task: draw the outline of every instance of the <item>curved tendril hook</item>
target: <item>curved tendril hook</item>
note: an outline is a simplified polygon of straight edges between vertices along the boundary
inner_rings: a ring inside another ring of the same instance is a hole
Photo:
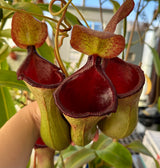
[[[62,36],[60,40],[60,44],[59,42],[58,47],[61,47],[63,45],[63,41],[66,36]]]
[[[61,10],[55,13],[52,11],[52,7],[53,3],[57,0],[52,0],[49,5],[49,12],[54,16],[56,16],[62,14],[61,18],[60,19],[57,24],[56,28],[55,37],[55,56],[57,61],[63,72],[67,77],[68,75],[66,68],[65,68],[60,56],[59,51],[58,47],[59,48],[58,40],[59,32],[65,32],[71,29],[69,28],[71,27],[62,30],[61,28],[60,30],[60,26],[65,17],[65,14],[67,10],[68,5],[69,5],[72,0],[69,0],[67,4],[64,0],[58,0],[61,1]],[[63,39],[66,35],[65,33],[65,35],[61,40],[60,46],[62,44],[63,40]],[[65,5],[63,8],[63,4]]]
[[[72,0],[68,1],[68,3],[67,3],[63,0],[51,0],[51,2],[49,4],[49,12],[50,12],[52,16],[57,16],[61,14],[65,11]],[[60,24],[60,25],[64,27],[64,29],[60,29],[59,27],[59,31],[61,32],[68,31],[71,29],[71,25],[67,22],[65,18],[61,19],[65,21],[64,22],[65,24],[62,23],[62,20]],[[61,10],[57,12],[53,12],[52,10],[52,6],[55,1],[61,1]],[[65,5],[65,6],[62,5],[66,4]],[[59,22],[58,20],[57,23]]]
[[[69,37],[67,36],[69,36],[66,31],[59,31],[59,36]]]
[[[69,0],[67,3],[63,0],[51,0],[51,2],[49,4],[49,11],[53,16],[57,16],[61,14],[64,10],[66,10],[68,6],[71,2],[73,0]],[[52,6],[55,1],[60,1],[66,5],[62,8],[61,9],[61,10],[57,12],[53,12],[52,10]]]

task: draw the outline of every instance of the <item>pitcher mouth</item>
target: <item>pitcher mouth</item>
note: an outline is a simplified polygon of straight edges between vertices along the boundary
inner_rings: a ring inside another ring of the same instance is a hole
[[[111,80],[117,92],[117,94],[118,98],[122,98],[127,97],[136,93],[140,90],[141,90],[144,84],[145,80],[144,74],[140,67],[134,64],[128,63],[117,57],[116,58],[108,59],[104,59],[103,62],[103,68],[106,74]]]
[[[26,59],[20,67],[17,72],[17,75],[19,80],[23,80],[29,84],[34,87],[45,88],[55,88],[62,82],[65,77],[65,76],[56,65],[55,65],[41,57],[36,51],[35,47],[33,46],[28,46],[28,55]]]
[[[90,116],[100,116],[107,115],[112,112],[115,112],[117,108],[117,95],[115,89],[110,80],[104,73],[101,66],[101,58],[98,56],[94,55],[91,56],[89,56],[87,63],[79,70],[64,80],[55,91],[54,94],[55,102],[59,109],[66,115],[75,118],[82,118]]]

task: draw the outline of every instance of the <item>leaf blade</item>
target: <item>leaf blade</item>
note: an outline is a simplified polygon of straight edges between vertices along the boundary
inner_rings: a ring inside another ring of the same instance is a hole
[[[4,9],[3,10],[3,19],[6,19],[10,17],[10,15],[14,12],[12,10]],[[8,8],[12,8],[12,6],[7,3],[5,2],[7,1],[1,0],[0,1],[0,5],[1,5]]]
[[[7,44],[3,44],[1,48],[0,49],[0,63],[4,61],[5,59],[9,54],[11,50],[10,46]]]
[[[66,19],[67,20],[69,24],[73,25],[78,24],[78,25],[82,25],[77,17],[71,13],[67,11],[65,15]],[[43,10],[48,11],[48,4],[36,4]],[[60,7],[56,5],[52,5],[52,10],[53,12],[57,12],[60,11]]]
[[[21,9],[26,11],[29,12],[41,15],[43,16],[43,12],[41,8],[36,4],[28,2],[16,2],[18,3],[14,3],[13,7],[16,9]],[[41,20],[44,18],[36,16],[34,16],[38,19]]]
[[[114,13],[116,13],[120,6],[120,5],[117,1],[113,0],[110,0],[111,4],[112,3],[114,8],[113,9]]]
[[[100,150],[96,151],[97,155],[103,160],[109,164],[116,168],[130,168],[132,165],[132,158],[130,153],[124,146],[117,142],[113,142],[103,150]]]
[[[16,72],[7,70],[0,70],[0,86],[4,86],[2,87],[6,86],[8,87],[17,88],[22,90],[26,90],[29,91],[28,87],[27,87],[23,81],[19,80],[17,80],[17,77]]]
[[[75,168],[80,167],[89,162],[93,160],[96,156],[93,150],[85,148],[82,149],[72,155],[66,160],[65,164],[65,168]]]
[[[0,31],[0,36],[2,37],[11,38],[11,29],[5,29]]]
[[[0,127],[2,127],[8,119],[12,117],[16,112],[12,98],[9,92],[8,88],[2,87],[0,87],[0,110],[1,108],[0,113]]]
[[[134,141],[127,145],[126,147],[130,149],[131,149],[136,152],[141,153],[150,157],[152,157],[155,162],[157,168],[159,168],[159,165],[157,161],[152,154],[145,146],[144,144],[143,146],[143,143],[137,140],[138,141]]]
[[[41,46],[42,47],[37,48],[37,52],[44,58],[53,63],[54,63],[54,57],[55,59],[53,48],[47,45],[46,42]]]
[[[159,55],[155,48],[154,48],[147,44],[150,49],[151,49],[153,56],[153,60],[156,72],[159,77],[160,77],[160,60]]]
[[[105,148],[106,147],[111,143],[112,143],[113,140],[109,137],[108,137],[105,135],[101,133],[99,136],[98,140],[92,144],[91,148],[96,150],[100,150]]]

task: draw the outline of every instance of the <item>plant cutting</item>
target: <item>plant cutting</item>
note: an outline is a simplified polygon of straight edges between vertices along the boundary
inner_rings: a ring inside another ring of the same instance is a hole
[[[12,27],[11,32],[12,38],[19,48],[27,49],[27,56],[25,60],[19,68],[17,74],[19,80],[23,80],[32,93],[40,108],[41,112],[41,127],[40,131],[41,137],[46,146],[45,147],[46,150],[37,149],[39,158],[46,158],[46,162],[41,163],[38,167],[43,166],[51,167],[52,158],[56,151],[62,151],[63,158],[58,161],[56,167],[60,163],[64,167],[79,167],[86,163],[92,162],[97,156],[111,166],[118,168],[123,167],[127,168],[131,167],[132,162],[131,155],[125,147],[117,142],[118,138],[123,138],[131,134],[137,123],[137,118],[138,102],[144,82],[144,74],[140,67],[135,65],[130,64],[117,57],[125,49],[125,39],[122,35],[114,34],[117,25],[121,20],[128,16],[134,6],[133,0],[126,0],[115,14],[102,32],[93,30],[84,26],[74,17],[67,13],[67,8],[69,4],[73,5],[71,1],[66,2],[61,0],[61,8],[57,15],[60,17],[60,21],[55,21],[56,25],[54,30],[55,38],[54,54],[58,64],[54,64],[41,56],[39,48],[46,44],[45,41],[48,35],[46,23],[35,18],[36,15],[22,10],[15,12],[12,19]],[[63,38],[67,36],[67,31],[72,30],[70,44],[73,48],[82,53],[88,55],[88,60],[84,66],[70,75],[67,71],[60,57],[59,48],[63,43]],[[78,164],[75,159],[83,153],[86,159]],[[54,16],[53,7],[54,0],[49,3],[49,12]],[[72,157],[66,159],[65,154],[68,149],[71,153]],[[71,18],[75,18],[73,29],[69,24]],[[111,157],[110,152],[117,153],[117,157]],[[100,133],[98,138],[99,129],[111,139]],[[124,160],[119,153],[119,149],[123,154]],[[102,142],[104,142],[104,151],[101,147]],[[76,147],[88,145],[89,144],[88,148],[84,147]],[[117,164],[119,159],[122,164]],[[41,4],[40,7],[46,8]],[[44,16],[46,22],[48,19]]]
[[[55,150],[61,150],[67,147],[70,142],[69,126],[63,118],[62,113],[71,126],[71,139],[75,145],[83,146],[92,141],[97,132],[97,123],[104,118],[108,118],[110,114],[117,111],[117,102],[119,91],[117,91],[114,83],[118,82],[118,85],[123,85],[129,79],[123,78],[122,82],[118,80],[114,82],[110,79],[112,75],[117,79],[116,74],[107,75],[107,69],[105,73],[104,69],[110,67],[105,63],[106,67],[102,67],[102,57],[104,62],[106,59],[110,59],[118,56],[123,51],[125,44],[123,36],[114,34],[115,29],[117,24],[132,11],[134,4],[132,0],[128,0],[118,10],[106,27],[105,32],[98,32],[82,26],[75,25],[73,28],[71,38],[71,46],[75,49],[88,55],[90,55],[86,64],[79,70],[74,73],[63,81],[64,76],[55,65],[53,65],[39,56],[35,48],[41,46],[45,41],[47,33],[47,29],[45,23],[39,22],[32,17],[24,13],[15,13],[12,20],[12,38],[19,47],[28,49],[28,56],[17,72],[18,78],[24,80],[34,95],[40,106],[42,119],[41,124],[41,136],[44,142],[50,147]],[[128,128],[127,133],[119,133],[123,137],[129,135],[135,127],[137,122],[137,117],[138,103],[140,92],[136,97],[137,101],[131,104],[133,97],[129,102],[128,106],[133,110],[126,109],[124,117],[133,115],[132,119],[128,120],[127,121]],[[139,76],[138,80],[138,84],[134,82],[135,78],[130,78],[130,83],[133,83],[133,88],[128,89],[126,95],[132,90],[130,96],[136,92],[134,88],[142,88],[144,81],[143,73],[139,67],[139,71],[130,70],[129,73]],[[114,122],[109,123],[103,119],[103,122],[108,126],[106,130],[112,129],[111,126],[114,127]],[[104,124],[100,124],[101,130],[105,133]],[[124,74],[122,70],[121,77],[126,76],[129,74]],[[125,9],[127,9],[126,13],[120,17],[119,16],[123,13]],[[123,66],[123,63],[119,61],[118,66]],[[54,105],[53,92],[57,107]],[[122,128],[126,128],[126,125],[120,124]],[[60,85],[55,91],[55,89],[60,83]],[[120,100],[118,106],[120,109],[120,105]],[[119,121],[119,115],[116,120]],[[25,21],[26,27],[23,26]],[[129,110],[130,114],[126,114]],[[111,66],[111,72],[113,67]],[[122,102],[122,108],[124,105]],[[119,135],[118,138],[122,138]]]

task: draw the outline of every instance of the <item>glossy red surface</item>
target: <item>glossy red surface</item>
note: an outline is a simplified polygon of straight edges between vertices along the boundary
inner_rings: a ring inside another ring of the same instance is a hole
[[[105,59],[103,63],[103,67],[107,75],[111,80],[115,88],[116,88],[117,94],[120,98],[126,97],[135,93],[139,91],[143,86],[145,80],[143,71],[142,71],[140,67],[136,65],[128,63],[117,57],[116,58],[110,59]]]
[[[88,61],[87,64],[78,71],[62,82],[62,83],[56,90],[54,94],[55,94],[55,101],[57,105],[63,113],[69,116],[73,117],[77,117],[97,116],[101,116],[115,111],[117,107],[117,98],[115,90],[112,84],[105,74],[103,72],[101,68],[101,63],[100,58],[94,57],[95,56],[90,56]]]
[[[24,80],[31,85],[37,87],[46,87],[48,88],[57,87],[58,84],[64,79],[64,75],[60,72],[58,67],[51,63],[46,60],[38,55],[34,47],[32,46],[30,46],[27,58],[26,59],[19,69],[17,73],[18,79],[20,79]]]

